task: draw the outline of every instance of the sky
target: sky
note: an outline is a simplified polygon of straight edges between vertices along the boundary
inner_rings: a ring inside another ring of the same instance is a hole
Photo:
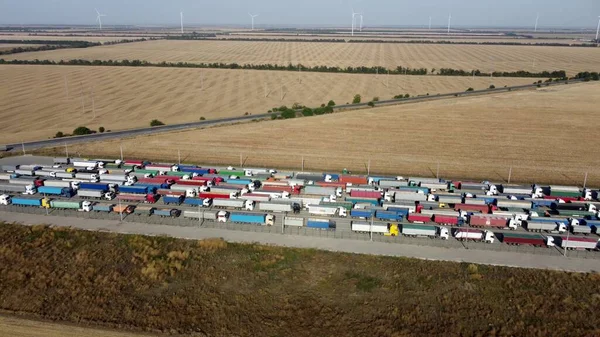
[[[452,26],[460,27],[534,27],[537,12],[540,16],[539,27],[556,28],[586,28],[595,29],[600,15],[600,0],[0,0],[0,24],[57,24],[94,25],[96,18],[95,8],[107,16],[102,19],[104,25],[179,25],[179,12],[184,11],[184,23],[191,25],[250,25],[249,12],[260,15],[254,20],[257,28],[265,25],[288,26],[310,25],[325,26],[350,26],[352,9],[363,14],[365,26],[426,26],[431,15],[433,26],[446,27],[448,19],[448,13],[452,12]]]

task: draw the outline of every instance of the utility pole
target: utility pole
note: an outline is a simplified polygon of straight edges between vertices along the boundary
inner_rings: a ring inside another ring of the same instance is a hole
[[[93,115],[93,119],[97,118],[96,117],[95,113],[95,109],[94,92],[92,87],[91,89],[91,93],[92,105]]]
[[[370,175],[370,169],[371,161],[369,158],[368,162],[367,171],[367,175]]]
[[[118,199],[119,209],[120,218],[120,222],[123,222],[123,210],[121,205],[121,201],[122,200]]]
[[[372,229],[374,218],[374,213],[372,213],[370,225],[370,232],[369,230],[370,236],[370,241],[372,242],[373,240]]]
[[[68,150],[68,146],[66,142],[65,143],[65,153],[67,158],[69,157]]]
[[[181,156],[180,149],[178,149],[178,164],[181,165]]]
[[[122,162],[123,160],[123,151],[122,144],[120,144],[120,156]]]
[[[22,140],[22,149],[23,155],[26,155],[24,143]]]
[[[583,189],[587,188],[586,187],[588,175],[588,172],[586,172],[584,178]]]
[[[285,219],[287,216],[287,210],[284,214],[283,218],[282,216],[281,227],[281,234],[284,234],[284,225]]]
[[[85,106],[83,92],[83,86],[82,82],[79,83],[81,84],[80,91],[81,95],[82,109],[82,114],[86,113],[85,112]]]
[[[439,173],[440,167],[440,163],[438,160],[437,167],[436,177],[439,181]]]
[[[567,249],[566,245],[564,241],[562,241],[564,254],[565,259],[567,256]],[[569,227],[570,225],[568,223],[567,228],[567,235],[566,240],[568,243],[569,239],[570,230]]]
[[[244,154],[240,153],[240,168],[243,168],[243,155]]]
[[[512,174],[512,165],[509,170],[508,180],[507,183],[510,184],[510,182]]]
[[[302,155],[302,158],[301,171],[304,172],[304,158]]]

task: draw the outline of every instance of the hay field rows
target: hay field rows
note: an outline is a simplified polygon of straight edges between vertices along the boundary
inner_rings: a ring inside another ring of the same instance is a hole
[[[600,83],[586,83],[524,92],[517,92],[368,109],[297,120],[272,121],[183,132],[123,140],[125,156],[178,161],[176,148],[180,150],[183,159],[190,162],[238,165],[240,153],[245,157],[247,166],[275,167],[300,169],[302,156],[305,160],[305,169],[340,171],[345,167],[354,172],[366,172],[367,161],[371,159],[371,172],[391,174],[408,174],[435,176],[439,161],[441,177],[479,179],[505,180],[512,165],[512,181],[549,183],[582,184],[585,171],[589,173],[587,186],[600,186],[600,160],[595,153],[599,144],[597,129],[597,108],[600,104]],[[118,140],[73,146],[73,150],[82,154],[118,157]],[[266,135],[278,135],[277,141]]]
[[[210,62],[249,64],[295,64],[300,63],[307,66],[382,66],[390,68],[401,66],[416,68],[449,68],[469,70],[476,69],[487,72],[494,71],[518,71],[565,70],[571,74],[581,71],[596,71],[600,62],[600,48],[592,48],[517,46],[442,45],[430,44],[318,43],[224,41],[187,41],[159,40],[81,49],[59,50],[11,55],[4,58],[28,60],[41,59],[59,60],[82,59],[92,60],[96,59],[105,60],[139,59],[154,62],[189,62],[193,63]]]
[[[315,73],[303,73],[270,71],[166,68],[85,67],[67,66],[28,66],[4,65],[0,68],[0,97],[5,98],[0,106],[0,144],[4,143],[43,139],[54,136],[57,131],[69,133],[78,126],[84,125],[96,129],[101,126],[111,130],[146,127],[153,118],[169,124],[196,121],[201,117],[209,119],[240,116],[246,112],[254,114],[267,112],[271,108],[283,105],[291,106],[296,102],[309,106],[317,106],[332,99],[339,104],[350,102],[354,94],[360,93],[367,101],[376,96],[390,98],[400,93],[419,94],[432,94],[463,91],[467,88],[483,89],[489,86],[490,78],[418,76],[386,76]],[[492,80],[496,86],[527,84],[533,79],[511,78],[499,78]],[[92,112],[92,89],[96,116]],[[265,83],[268,95],[265,99]]]

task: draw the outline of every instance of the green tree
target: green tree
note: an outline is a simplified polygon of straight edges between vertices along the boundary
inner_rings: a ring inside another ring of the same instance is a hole
[[[410,94],[406,93],[408,94],[405,94],[404,98],[410,98]]]
[[[491,84],[489,87],[489,89],[495,89],[496,88],[495,85]]]
[[[313,110],[307,107],[305,107],[302,111],[303,116],[313,116],[314,114]]]
[[[55,138],[61,138],[65,136],[63,132],[60,131],[55,134]]]
[[[200,117],[201,122],[202,121],[206,120],[206,118],[204,117]]]
[[[104,133],[105,132],[105,128],[101,126],[101,128],[100,126],[98,130],[100,133]]]
[[[368,102],[368,106],[373,107],[375,106],[375,103],[373,101],[369,101],[371,102]]]
[[[475,90],[471,87],[469,87],[466,91],[468,92],[473,91]]]
[[[357,104],[361,102],[361,95],[357,94],[356,94],[353,99],[352,103],[355,104]]]
[[[375,102],[379,101],[379,97],[375,96],[377,97],[373,97],[372,101]]]
[[[330,100],[327,105],[330,106],[334,106],[337,104],[332,100]]]
[[[164,123],[156,119],[155,119],[151,121],[150,124],[151,127],[166,125]]]
[[[84,126],[80,126],[73,131],[73,135],[85,135],[90,134],[92,133],[90,129]]]

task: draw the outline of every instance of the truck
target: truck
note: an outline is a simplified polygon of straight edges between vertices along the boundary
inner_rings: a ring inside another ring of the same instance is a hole
[[[407,218],[408,221],[412,223],[427,223],[431,222],[432,215],[431,217],[431,215],[416,213],[410,213]]]
[[[350,192],[350,196],[353,197],[365,198],[378,199],[382,197],[382,193],[379,191],[372,191],[358,190],[354,190],[354,189]]]
[[[299,213],[302,207],[298,203],[291,201],[283,201],[279,202],[259,202],[259,210],[263,211],[272,212],[290,212]]]
[[[71,198],[74,194],[74,190],[69,187],[59,187],[45,186],[41,186],[39,187],[38,188],[38,193],[46,195],[55,195],[62,196],[67,198]]]
[[[434,216],[433,214],[433,220],[436,224],[454,226],[460,226],[463,224],[463,220],[461,217],[455,216],[451,216],[435,214]]]
[[[113,205],[113,210],[115,213],[122,214],[129,214],[133,213],[135,206],[131,205]]]
[[[490,231],[485,230],[481,230],[466,228],[460,228],[455,230],[454,236],[457,240],[464,241],[470,240],[477,241],[481,241],[487,243],[493,243],[495,240],[494,233]]]
[[[19,175],[29,176],[33,176],[35,175],[35,171],[34,170],[22,169],[20,168],[14,171],[14,172]]]
[[[211,189],[207,186],[187,185],[177,183],[170,186],[170,190],[186,191],[187,194],[192,194],[196,195],[201,192],[205,192]]]
[[[192,219],[216,221],[218,217],[219,212],[213,211],[191,211],[185,210],[183,213],[183,217],[186,218]],[[219,211],[224,213],[226,213],[223,211]]]
[[[383,188],[397,188],[401,187],[408,186],[408,181],[396,180],[390,180],[384,179],[386,180],[379,180],[379,186]]]
[[[359,203],[369,203],[375,206],[380,206],[381,204],[380,199],[364,198],[346,197],[344,201],[351,202],[354,204]]]
[[[26,185],[4,184],[0,184],[0,192],[8,192],[24,194],[31,195],[37,193],[37,189],[32,184]]]
[[[549,238],[554,244],[564,249],[571,250],[598,250],[599,240],[596,238],[574,237],[553,236]]]
[[[11,197],[9,195],[3,194],[1,195],[0,196],[0,205],[10,205],[11,203]]]
[[[554,243],[550,240],[545,239],[542,235],[536,234],[512,233],[500,233],[501,242],[510,245],[530,245],[536,247],[541,247],[548,246],[546,247],[554,246]]]
[[[16,197],[16,196],[11,198],[11,202],[13,205],[20,206],[28,206],[41,207],[42,205],[42,198],[32,198]]]
[[[285,226],[300,227],[304,226],[304,218],[294,217],[285,217],[284,220],[284,224]]]
[[[56,173],[55,177],[57,178],[66,179],[70,179],[75,178],[75,173],[71,172],[56,172]]]
[[[496,204],[497,207],[502,208],[514,208],[527,209],[531,209],[532,207],[532,201],[522,200],[498,199],[497,199]]]
[[[20,177],[18,178],[13,178],[9,179],[9,184],[20,185],[32,185],[36,187],[43,186],[43,180],[35,178],[32,178]]]
[[[340,201],[323,201],[323,200],[318,204],[324,206],[342,207],[344,208],[348,211],[352,210],[354,205],[350,202]]]
[[[427,225],[403,224],[401,224],[401,234],[406,236],[413,237],[420,237],[439,238],[446,241],[449,237],[449,230],[445,227]]]
[[[396,222],[397,221],[402,221],[403,217],[403,213],[393,211],[377,210],[375,213],[375,217],[382,220],[392,221]]]
[[[554,232],[563,233],[567,231],[567,219],[561,219],[545,218],[539,217],[537,218],[533,218],[526,221],[526,229],[531,232],[543,232],[541,231],[550,232]]]
[[[331,216],[335,216],[346,217],[347,215],[347,211],[345,208],[341,207],[330,207],[318,205],[308,205],[308,212],[311,214],[316,215]]]
[[[490,205],[480,205],[466,204],[462,203],[464,204],[455,204],[454,207],[455,210],[467,211],[480,212],[486,214],[490,213],[490,209],[494,206]]]
[[[354,209],[350,210],[350,215],[352,218],[356,218],[367,219],[372,217],[375,212],[374,210],[370,209]]]
[[[241,223],[261,225],[271,226],[274,225],[275,216],[270,214],[259,214],[247,213],[231,212],[229,216],[229,221],[236,223]]]
[[[393,200],[397,202],[402,200],[403,201],[426,201],[428,200],[428,196],[426,194],[407,191],[395,191]]]
[[[35,177],[36,176],[43,177],[56,177],[56,173],[55,171],[39,170],[38,170],[34,172]]]
[[[214,199],[213,202],[213,206],[219,208],[227,208],[242,209],[252,211],[254,208],[254,202],[250,200],[234,199]]]
[[[210,207],[212,204],[212,199],[204,198],[188,198],[186,197],[183,202],[186,205],[195,206]]]
[[[98,181],[99,179],[99,178],[98,174],[94,173],[85,173],[77,172],[79,173],[75,173],[75,178],[80,179],[82,179],[92,181]]]
[[[237,194],[233,192],[228,194],[219,193],[207,192],[202,192],[197,196],[200,198],[219,199],[235,199],[237,195]]]
[[[481,216],[476,214],[469,216],[469,226],[477,228],[488,228],[490,227],[502,229],[507,227],[513,230],[517,229],[517,223],[509,221],[506,217],[500,216]]]
[[[82,182],[80,183],[79,184],[79,189],[92,190],[97,190],[105,192],[110,191],[114,191],[116,185],[105,183],[98,183]]]
[[[74,201],[54,200],[42,199],[42,207],[56,209],[60,209],[75,210],[88,212],[92,210],[93,207],[91,202],[87,201]]]
[[[318,195],[327,196],[334,195],[338,197],[342,197],[342,189],[338,187],[339,188],[331,187],[324,187],[312,185],[309,185],[304,187],[304,192],[305,194],[314,195]]]
[[[149,165],[145,165],[144,169],[149,170],[153,170],[161,172],[174,172],[179,171],[179,167],[177,165],[169,164],[147,164]]]
[[[154,187],[146,186],[140,186],[134,185],[132,186],[120,186],[119,189],[119,193],[141,194],[149,194],[154,193],[156,189]]]
[[[131,201],[147,203],[154,203],[158,200],[158,196],[153,194],[137,194],[123,193],[119,193],[116,198],[116,199],[124,201]]]
[[[100,174],[100,179],[108,181],[117,181],[119,182],[124,181],[134,184],[137,180],[136,176],[131,176],[127,174],[102,174],[101,176]]]
[[[97,203],[92,206],[92,211],[97,212],[112,212],[113,210],[114,205],[108,204],[103,204]]]
[[[368,178],[363,176],[362,176],[341,175],[340,175],[338,181],[344,183],[348,185],[364,185],[368,184]]]
[[[184,200],[184,196],[180,195],[166,195],[162,197],[163,203],[166,205],[173,204],[180,205],[182,204]]]
[[[71,188],[75,189],[79,187],[79,183],[75,182],[59,180],[45,180],[43,186],[54,187]]]
[[[321,229],[324,230],[335,229],[335,222],[332,221],[327,219],[313,219],[309,218],[306,223],[306,227],[313,228]]]
[[[267,202],[271,200],[271,199],[270,195],[265,194],[245,193],[238,198],[240,199],[249,200],[257,202]]]
[[[158,209],[154,209],[153,214],[161,217],[179,217],[181,213],[181,210],[175,209],[160,209],[156,208]]]
[[[367,222],[353,221],[351,223],[351,231],[359,233],[376,233],[382,235],[394,236],[398,236],[399,233],[398,226],[394,224],[390,224],[377,222],[371,223]]]
[[[105,166],[103,164],[103,163],[95,161],[86,161],[74,160],[72,164],[74,167],[79,168],[85,168],[94,169]]]

